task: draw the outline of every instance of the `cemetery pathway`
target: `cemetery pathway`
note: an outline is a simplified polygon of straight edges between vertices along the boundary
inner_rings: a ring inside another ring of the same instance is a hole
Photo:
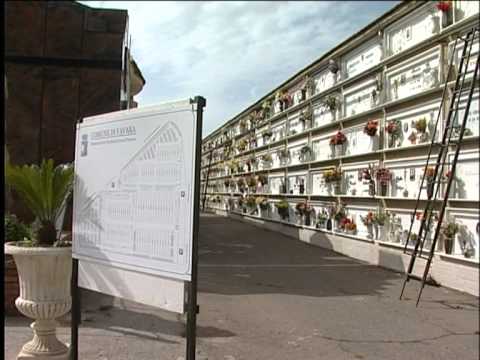
[[[411,281],[407,290],[407,300],[399,301],[398,297],[403,277],[397,273],[389,271],[307,244],[286,236],[234,220],[206,214],[201,216],[199,259],[199,305],[197,346],[199,353],[198,360],[354,360],[457,359],[468,360],[479,359],[479,309],[478,298],[447,289],[427,286],[418,310],[414,300],[419,284]],[[185,356],[184,326],[175,315],[141,305],[92,293],[84,292],[83,321],[80,331],[80,360],[113,360],[179,360]],[[27,326],[29,321],[22,317],[6,317],[5,358],[14,360],[22,344],[31,338],[31,331]],[[58,335],[62,340],[69,341],[68,319],[63,319]]]

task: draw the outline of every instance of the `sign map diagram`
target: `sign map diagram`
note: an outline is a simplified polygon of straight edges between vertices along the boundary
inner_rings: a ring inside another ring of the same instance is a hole
[[[152,132],[138,152],[129,159],[116,176],[107,183],[103,189],[92,194],[77,211],[75,226],[77,252],[101,260],[112,261],[128,265],[141,267],[147,272],[160,269],[182,274],[188,274],[190,270],[190,263],[188,246],[190,233],[189,224],[185,223],[184,215],[189,211],[191,192],[186,166],[190,165],[185,159],[185,148],[181,131],[173,121],[168,121]],[[77,187],[77,193],[81,193],[81,189]]]

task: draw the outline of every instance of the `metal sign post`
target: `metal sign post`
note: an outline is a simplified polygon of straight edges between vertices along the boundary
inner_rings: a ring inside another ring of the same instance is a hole
[[[196,316],[199,309],[197,305],[198,263],[198,244],[199,222],[200,198],[200,179],[202,135],[203,109],[206,104],[205,98],[198,96],[193,100],[197,105],[197,117],[195,165],[194,208],[193,228],[192,257],[191,282],[189,283],[188,294],[187,325],[186,353],[186,360],[195,360],[196,350]]]

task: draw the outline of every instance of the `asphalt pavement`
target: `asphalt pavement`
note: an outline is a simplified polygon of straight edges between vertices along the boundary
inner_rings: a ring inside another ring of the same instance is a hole
[[[419,284],[415,281],[409,283],[404,301],[397,300],[403,278],[401,274],[370,265],[296,240],[292,238],[219,216],[202,215],[200,228],[199,269],[199,297],[200,313],[198,317],[197,340],[198,360],[343,360],[366,359],[370,360],[451,359],[473,360],[479,359],[479,298],[441,287],[426,286],[419,308],[414,307]],[[185,357],[184,320],[174,314],[124,300],[84,291],[82,300],[83,308],[79,342],[79,359],[84,360],[179,360]],[[23,344],[31,339],[30,320],[22,317],[6,317],[5,322],[5,359],[13,360]],[[60,319],[59,338],[69,343],[69,316]]]

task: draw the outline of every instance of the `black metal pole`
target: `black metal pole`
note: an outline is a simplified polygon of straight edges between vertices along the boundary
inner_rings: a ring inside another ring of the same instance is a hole
[[[197,104],[196,113],[196,139],[194,189],[193,205],[194,205],[193,231],[192,248],[192,259],[191,280],[188,289],[187,327],[186,352],[186,360],[195,360],[196,350],[196,317],[198,309],[197,304],[197,278],[198,256],[198,245],[200,198],[200,178],[201,156],[202,131],[203,115],[203,109],[206,104],[206,99],[200,96],[196,96],[193,102]]]
[[[72,360],[78,360],[78,330],[80,322],[80,294],[78,286],[78,259],[72,259],[72,270],[71,293],[72,297],[71,320],[71,335],[70,358]]]

